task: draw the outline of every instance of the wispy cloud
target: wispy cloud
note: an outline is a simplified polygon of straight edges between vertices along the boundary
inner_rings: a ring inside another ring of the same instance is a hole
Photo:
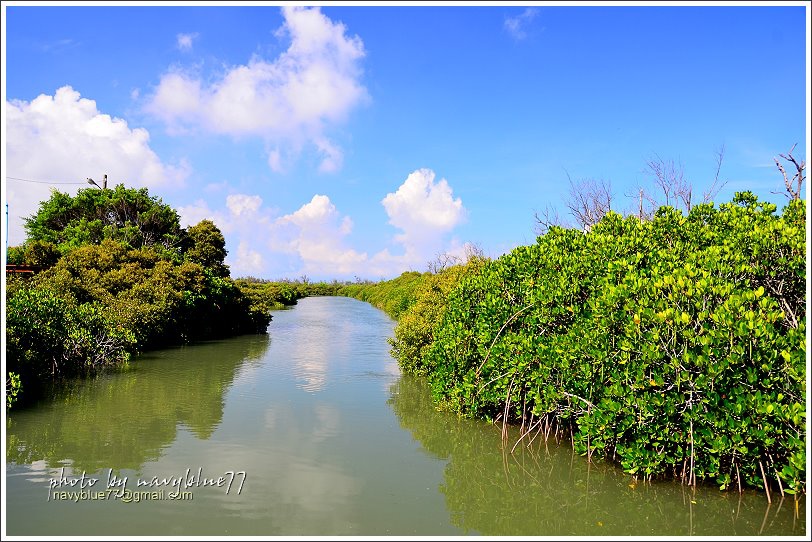
[[[40,43],[39,46],[40,50],[47,53],[52,52],[57,52],[70,49],[77,46],[80,42],[70,38],[66,38]]]
[[[179,33],[177,36],[177,47],[182,51],[187,52],[192,50],[194,40],[200,35],[197,33]]]
[[[504,29],[516,40],[524,40],[527,36],[527,27],[538,15],[540,11],[536,8],[526,8],[520,15],[506,18],[504,22]]]

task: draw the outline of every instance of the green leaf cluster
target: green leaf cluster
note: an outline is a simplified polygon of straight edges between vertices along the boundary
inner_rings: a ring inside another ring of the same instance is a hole
[[[105,239],[115,240],[133,248],[152,246],[162,252],[179,254],[186,233],[181,229],[177,212],[158,198],[150,196],[146,188],[129,189],[120,184],[111,189],[80,189],[75,196],[53,190],[49,199],[41,203],[37,213],[25,220],[28,241],[42,241],[54,244],[63,254],[73,249],[89,244],[98,244]]]
[[[399,316],[394,337],[389,340],[392,347],[391,353],[404,373],[424,376],[432,372],[432,367],[426,365],[426,353],[434,340],[434,331],[445,315],[448,296],[464,276],[477,273],[487,260],[483,258],[473,258],[465,263],[446,268],[435,274],[425,273],[411,295],[414,301]]]
[[[112,190],[82,190],[74,198],[56,191],[25,224],[30,236],[23,246],[9,249],[10,261],[40,268],[41,272],[30,278],[8,277],[7,300],[7,379],[16,374],[27,398],[34,398],[48,383],[75,375],[91,373],[101,367],[126,361],[132,353],[174,343],[252,333],[264,333],[271,319],[270,306],[264,300],[245,291],[229,277],[224,236],[213,222],[205,220],[187,230],[180,228],[178,214],[142,189],[138,190],[118,186]]]
[[[311,296],[329,296],[336,295],[343,285],[335,281],[331,283],[321,282],[312,283],[308,281],[294,281],[288,280],[272,281],[250,277],[236,279],[235,282],[240,289],[248,298],[255,309],[265,312],[281,309],[296,304],[299,299]]]
[[[346,285],[338,291],[339,295],[355,298],[369,303],[385,312],[395,320],[416,302],[415,292],[425,279],[432,275],[428,273],[421,273],[414,271],[408,271],[391,280],[374,283],[369,282]]]
[[[7,298],[6,339],[7,379],[12,385],[14,392],[7,397],[7,408],[15,402],[23,389],[29,395],[34,395],[56,376],[65,377],[78,375],[95,370],[103,366],[127,361],[136,342],[133,331],[117,323],[97,301],[80,304],[70,303],[51,290],[23,285],[18,282],[9,290]]]
[[[446,297],[440,288],[419,291],[417,307],[447,303],[424,321],[443,315],[430,334],[414,332],[414,314],[402,317],[395,335],[396,352],[405,370],[427,375],[436,401],[459,414],[532,426],[552,423],[573,437],[574,448],[582,454],[618,462],[626,472],[648,478],[669,475],[688,480],[711,480],[723,488],[735,485],[763,487],[764,481],[789,493],[805,491],[806,392],[805,339],[805,201],[793,201],[778,215],[775,205],[758,201],[751,193],[740,193],[730,204],[695,206],[687,216],[669,207],[660,208],[650,222],[610,213],[588,232],[553,227],[532,246],[523,246],[463,276]]]

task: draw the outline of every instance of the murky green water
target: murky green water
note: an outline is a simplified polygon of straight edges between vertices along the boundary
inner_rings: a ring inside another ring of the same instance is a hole
[[[500,428],[435,411],[423,382],[401,377],[385,343],[393,328],[392,320],[371,306],[351,299],[327,297],[302,299],[295,309],[276,313],[267,337],[252,336],[154,352],[141,356],[128,370],[76,384],[54,399],[11,414],[7,422],[6,525],[8,535],[585,535],[805,535],[807,503],[775,495],[771,506],[760,492],[722,493],[713,488],[688,489],[675,483],[640,484],[613,467],[574,455],[567,444],[536,439],[530,448],[520,445],[510,452],[518,433],[512,431],[507,449],[502,447]],[[125,491],[112,483],[126,478]],[[138,486],[139,482],[169,485]],[[85,474],[84,495],[79,487]]]

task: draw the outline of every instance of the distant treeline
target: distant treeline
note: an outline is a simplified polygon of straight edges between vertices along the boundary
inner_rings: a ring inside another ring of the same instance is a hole
[[[759,487],[787,493],[805,493],[806,445],[806,203],[794,198],[779,215],[776,206],[747,193],[737,193],[732,203],[695,205],[686,216],[671,207],[660,207],[649,220],[609,213],[587,231],[553,226],[532,245],[520,247],[493,261],[478,257],[433,274],[406,273],[392,281],[344,288],[341,293],[372,302],[398,320],[391,349],[404,372],[427,377],[438,405],[462,415],[520,425],[527,441],[540,433],[557,432],[570,437],[581,455],[617,462],[626,472],[648,479],[672,475],[688,484],[711,480],[721,488]]]
[[[339,295],[351,297],[367,302],[389,314],[392,318],[396,319],[407,309],[415,303],[416,299],[415,290],[432,274],[409,271],[392,280],[375,283],[369,282],[350,284],[338,290]]]

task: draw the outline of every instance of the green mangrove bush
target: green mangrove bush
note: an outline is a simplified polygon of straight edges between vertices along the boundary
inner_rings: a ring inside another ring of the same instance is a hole
[[[415,294],[416,290],[429,274],[412,271],[407,271],[396,278],[388,281],[351,284],[345,286],[338,291],[339,295],[355,298],[369,303],[382,310],[395,319],[415,303],[416,299]]]
[[[464,276],[476,273],[480,270],[487,260],[481,257],[473,257],[464,264],[455,265],[442,270],[435,274],[428,273],[421,275],[421,279],[409,296],[415,300],[400,314],[395,331],[395,336],[389,341],[392,346],[391,352],[403,372],[414,375],[426,376],[430,369],[425,365],[426,353],[434,340],[434,330],[442,320],[446,310],[448,296]]]
[[[618,461],[625,471],[648,478],[669,474],[690,482],[713,480],[721,487],[774,485],[787,494],[805,491],[806,390],[805,341],[805,201],[791,201],[779,216],[774,205],[758,201],[751,193],[739,193],[732,202],[716,208],[710,203],[694,207],[687,217],[672,208],[662,207],[650,222],[611,213],[588,232],[553,227],[533,245],[520,247],[463,278],[449,295],[443,316],[415,372],[427,374],[435,397],[444,407],[465,415],[522,424],[528,432],[557,423],[558,430],[572,432],[573,444],[580,453]]]
[[[90,373],[102,367],[127,361],[132,353],[174,343],[252,333],[265,333],[271,318],[266,298],[245,292],[229,276],[224,237],[215,224],[207,219],[187,229],[180,228],[178,213],[143,189],[127,189],[120,185],[110,190],[81,189],[75,197],[55,191],[26,222],[28,237],[24,245],[8,249],[10,262],[37,267],[41,271],[31,278],[7,277],[7,346],[7,407],[21,397],[34,398],[50,383],[67,377]]]

